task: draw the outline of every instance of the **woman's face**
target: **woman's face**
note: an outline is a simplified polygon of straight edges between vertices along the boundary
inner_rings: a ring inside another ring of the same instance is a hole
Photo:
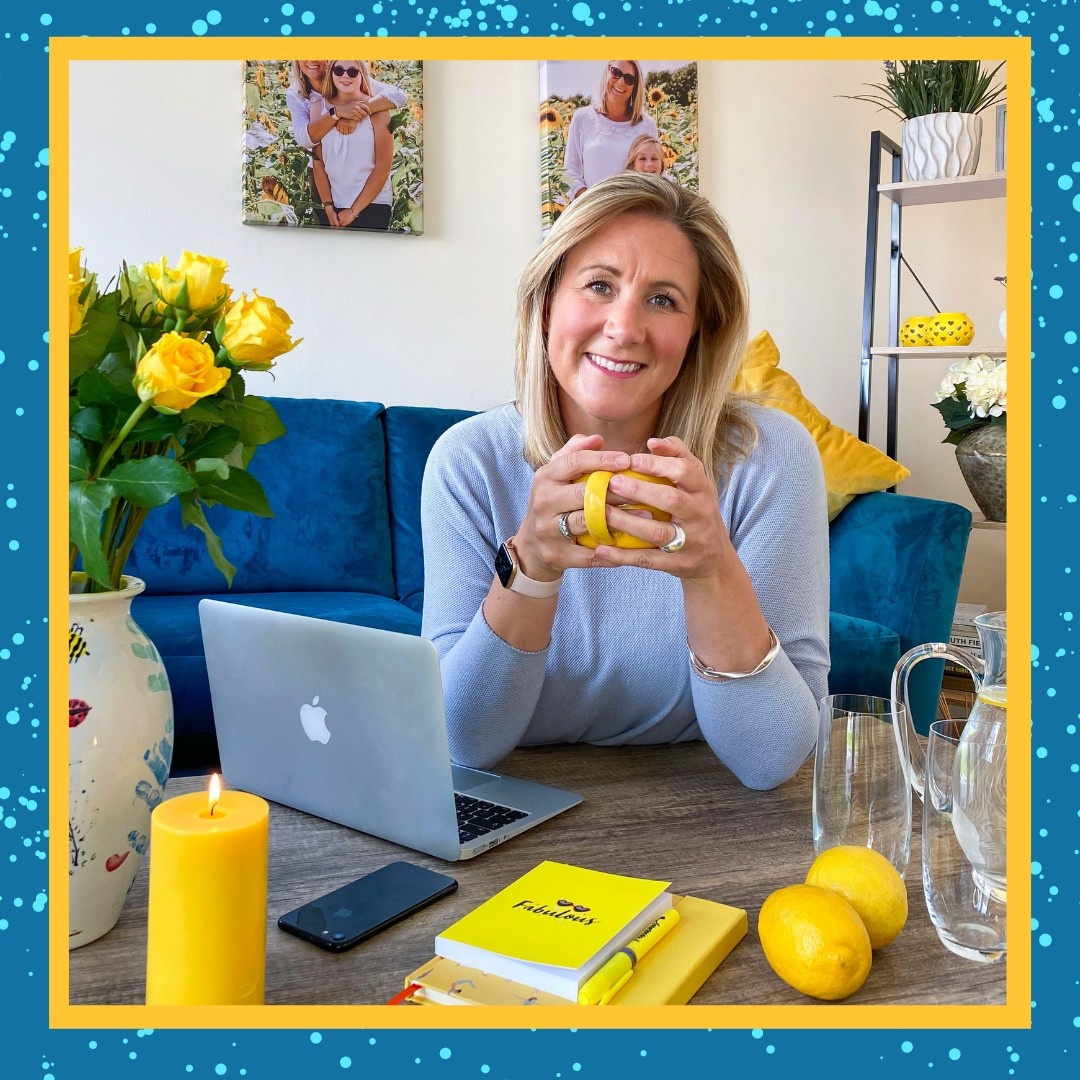
[[[611,61],[607,71],[605,99],[609,112],[629,115],[635,89],[635,85],[639,74],[637,67],[632,61]],[[620,76],[615,76],[614,71],[621,72]],[[626,81],[627,77],[633,80],[633,83]]]
[[[335,89],[340,93],[347,94],[354,92],[360,85],[360,73],[361,67],[358,60],[337,60],[333,62],[332,77]]]
[[[320,85],[325,75],[326,65],[326,61],[320,60],[303,60],[299,62],[301,70],[311,84],[317,87]]]
[[[606,424],[653,428],[663,396],[677,377],[696,326],[696,305],[700,275],[697,256],[688,238],[671,222],[636,213],[619,216],[569,252],[561,279],[553,294],[547,329],[548,358],[558,386],[562,417],[569,433],[602,433]]]
[[[640,172],[659,174],[663,173],[663,161],[659,147],[653,144],[644,147],[636,154],[633,163],[633,170]]]

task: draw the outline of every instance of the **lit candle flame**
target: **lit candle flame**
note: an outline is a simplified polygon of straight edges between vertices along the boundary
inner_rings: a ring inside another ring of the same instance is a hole
[[[214,810],[221,797],[221,785],[219,775],[215,773],[211,776],[208,796],[209,812],[212,817]]]

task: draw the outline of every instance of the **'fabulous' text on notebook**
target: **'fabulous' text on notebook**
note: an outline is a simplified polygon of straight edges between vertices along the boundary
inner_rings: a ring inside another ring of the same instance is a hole
[[[665,891],[670,882],[624,877],[546,860],[437,936],[434,950],[440,956],[576,1002],[580,986],[613,954],[672,905],[671,895]]]

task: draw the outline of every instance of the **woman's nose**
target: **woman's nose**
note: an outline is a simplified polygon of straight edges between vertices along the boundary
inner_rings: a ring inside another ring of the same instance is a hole
[[[621,345],[640,343],[645,337],[645,324],[644,313],[636,300],[628,296],[618,298],[608,307],[605,334],[614,342]]]

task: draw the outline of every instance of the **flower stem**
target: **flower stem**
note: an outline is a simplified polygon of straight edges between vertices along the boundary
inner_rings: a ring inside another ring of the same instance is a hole
[[[104,447],[95,465],[93,476],[100,476],[104,468],[138,421],[151,405],[151,401],[147,400],[139,403],[115,437]]]

